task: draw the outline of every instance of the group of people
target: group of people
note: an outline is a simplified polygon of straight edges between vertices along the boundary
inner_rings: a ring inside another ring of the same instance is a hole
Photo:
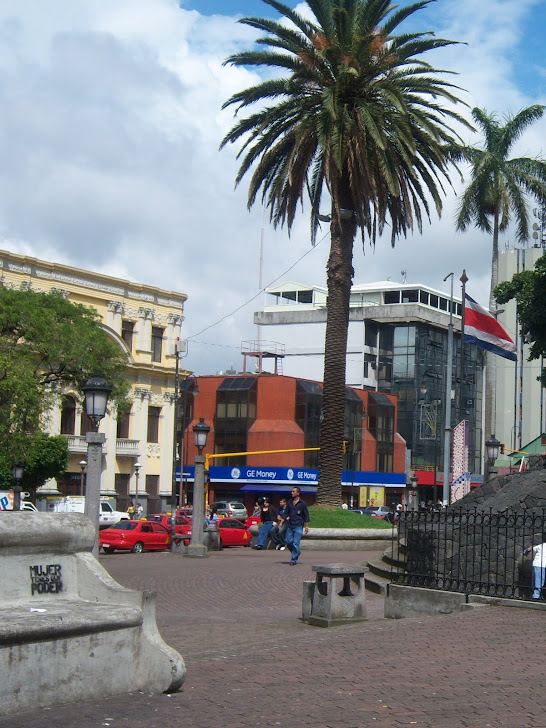
[[[284,550],[287,546],[291,553],[290,565],[296,565],[301,552],[300,544],[303,533],[307,534],[310,520],[309,513],[306,503],[301,499],[301,489],[295,485],[292,489],[290,499],[281,498],[278,511],[272,504],[267,496],[260,502],[260,516],[261,524],[254,549],[263,550],[267,545],[268,538],[272,540],[278,550]]]
[[[130,519],[141,519],[143,512],[143,506],[138,501],[135,508],[135,506],[131,500],[127,509],[127,513]]]

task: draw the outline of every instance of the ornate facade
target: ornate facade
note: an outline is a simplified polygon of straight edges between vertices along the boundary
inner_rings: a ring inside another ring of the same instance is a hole
[[[116,500],[117,508],[124,509],[130,499],[138,499],[149,512],[160,510],[170,498],[172,487],[173,442],[175,427],[174,376],[176,361],[176,341],[180,338],[186,295],[61,264],[48,262],[0,250],[0,285],[46,292],[57,290],[70,301],[96,309],[101,317],[103,329],[127,355],[127,375],[131,383],[132,406],[128,417],[117,418],[115,412],[110,412],[101,423],[100,431],[105,433],[101,494]],[[63,434],[68,438],[70,461],[65,476],[58,482],[49,482],[38,490],[38,501],[54,494],[75,495],[80,493],[85,477],[84,461],[87,453],[85,438],[88,422],[82,408],[83,400],[80,392],[66,391],[60,406],[49,416],[48,427],[51,434]]]

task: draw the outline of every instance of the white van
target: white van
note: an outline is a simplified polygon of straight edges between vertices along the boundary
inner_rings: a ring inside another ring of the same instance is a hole
[[[85,513],[85,496],[68,496],[66,497],[53,497],[47,499],[47,508],[48,512],[68,513]],[[129,520],[129,515],[125,512],[115,511],[108,501],[101,499],[100,503],[99,524],[99,528],[104,528],[114,525],[122,520]]]

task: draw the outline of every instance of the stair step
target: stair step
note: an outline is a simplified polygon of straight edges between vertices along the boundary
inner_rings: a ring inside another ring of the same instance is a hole
[[[387,585],[392,581],[389,579],[387,579],[375,574],[368,572],[365,576],[365,588],[370,591],[380,594],[385,594],[387,589]]]
[[[387,579],[390,581],[392,578],[392,574],[404,573],[404,569],[400,567],[388,563],[384,560],[368,560],[367,565],[371,573]]]

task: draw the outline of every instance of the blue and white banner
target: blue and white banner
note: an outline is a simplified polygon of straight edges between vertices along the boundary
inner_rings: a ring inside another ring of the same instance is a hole
[[[247,466],[213,467],[209,468],[209,479],[211,483],[220,482],[243,486],[250,485],[263,485],[290,486],[316,486],[318,482],[318,470],[301,468]],[[402,473],[386,473],[359,471],[343,471],[342,476],[342,485],[347,486],[379,485],[386,487],[404,487],[406,482],[406,475]],[[184,471],[184,481],[194,482],[194,467],[185,466]],[[180,468],[177,472],[177,483],[180,479]]]

